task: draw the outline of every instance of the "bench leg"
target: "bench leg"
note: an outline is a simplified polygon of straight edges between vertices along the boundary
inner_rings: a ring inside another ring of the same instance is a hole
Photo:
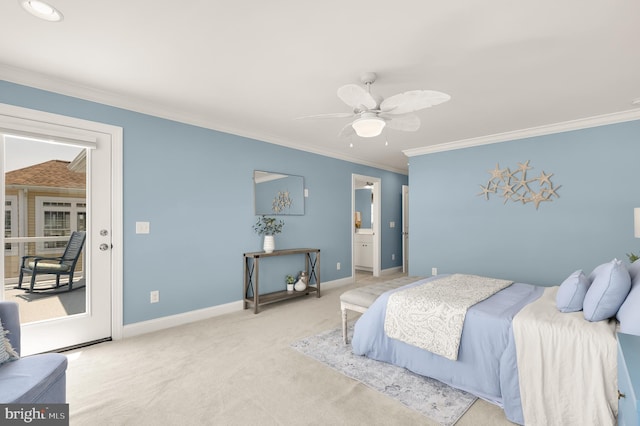
[[[343,341],[345,345],[348,344],[347,327],[347,310],[345,307],[341,307],[342,315],[342,327]]]

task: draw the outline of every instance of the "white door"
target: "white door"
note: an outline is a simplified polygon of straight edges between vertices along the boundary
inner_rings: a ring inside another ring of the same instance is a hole
[[[4,255],[2,261],[4,280],[2,299],[16,301],[20,307],[22,352],[25,355],[59,349],[108,338],[112,336],[112,161],[112,134],[52,123],[59,116],[19,109],[23,116],[17,118],[12,107],[10,115],[3,115],[0,108],[0,130],[3,160],[0,164],[2,178],[5,232],[3,238]],[[65,285],[70,278],[63,275],[60,280],[61,287],[55,289],[55,275],[37,275],[35,292],[27,292],[31,275],[26,274],[20,287],[18,281],[23,256],[29,255],[54,258],[61,255],[70,234],[73,230],[86,231],[86,240],[73,277],[71,290]]]
[[[402,273],[408,273],[409,240],[409,188],[407,185],[403,185],[402,188],[402,246],[403,264]]]

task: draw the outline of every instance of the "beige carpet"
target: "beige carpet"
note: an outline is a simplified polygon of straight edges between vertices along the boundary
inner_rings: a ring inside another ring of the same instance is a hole
[[[71,425],[403,425],[433,425],[425,417],[400,403],[303,355],[289,346],[295,340],[340,326],[339,295],[347,289],[370,283],[372,279],[360,275],[356,284],[323,290],[321,298],[309,297],[265,306],[257,316],[248,310],[133,338],[100,344],[66,353],[70,358],[67,380]],[[479,399],[457,424],[461,426],[510,425],[500,408]]]

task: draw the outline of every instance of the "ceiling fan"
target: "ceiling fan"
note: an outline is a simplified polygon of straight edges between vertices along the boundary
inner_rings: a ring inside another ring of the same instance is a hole
[[[392,129],[404,131],[417,131],[420,126],[420,119],[413,112],[443,103],[451,99],[450,95],[441,92],[429,90],[413,90],[398,94],[385,99],[371,94],[371,86],[375,81],[377,76],[374,72],[363,73],[360,80],[367,87],[365,89],[355,84],[349,84],[342,86],[337,90],[337,96],[354,110],[350,113],[333,113],[308,116],[302,118],[357,118],[342,128],[338,136],[344,138],[356,134],[361,137],[374,137],[380,135],[383,129],[387,126]]]

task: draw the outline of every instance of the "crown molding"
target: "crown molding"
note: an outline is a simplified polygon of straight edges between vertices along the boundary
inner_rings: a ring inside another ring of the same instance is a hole
[[[640,109],[634,109],[608,114],[558,123],[496,134],[450,142],[434,145],[410,149],[401,151],[408,157],[467,148],[516,140],[533,137],[589,128],[618,123],[636,120],[640,119]]]
[[[0,63],[0,79],[13,83],[68,96],[165,119],[247,138],[324,156],[361,165],[368,166],[400,174],[407,175],[407,170],[367,161],[358,158],[327,150],[312,148],[268,135],[264,135],[228,127],[220,123],[214,122],[209,118],[192,114],[185,114],[182,110],[168,108],[157,103],[136,99],[126,95],[98,89],[66,80],[44,75],[40,73],[7,65]]]

